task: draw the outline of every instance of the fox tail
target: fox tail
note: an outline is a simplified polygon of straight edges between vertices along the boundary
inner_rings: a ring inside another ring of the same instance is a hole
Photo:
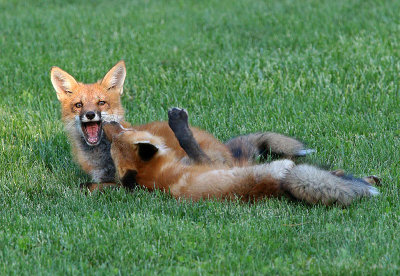
[[[305,164],[296,166],[288,171],[283,180],[281,186],[284,191],[296,199],[305,201],[311,204],[315,204],[320,203],[324,205],[329,205],[336,204],[344,206],[348,206],[350,204],[356,199],[363,197],[369,197],[378,195],[379,191],[374,187],[370,185],[365,181],[361,179],[354,178],[350,176],[337,176],[327,171]]]
[[[256,160],[258,156],[266,157],[269,154],[273,154],[288,157],[301,157],[316,151],[312,149],[307,149],[303,143],[293,138],[280,134],[272,132],[260,132],[236,137],[226,142],[226,144],[232,153],[235,159],[241,161],[249,161],[252,163]]]

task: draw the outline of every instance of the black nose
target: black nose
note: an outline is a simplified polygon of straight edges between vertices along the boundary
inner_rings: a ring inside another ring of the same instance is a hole
[[[95,113],[92,111],[88,111],[86,114],[87,119],[91,120],[95,117]]]

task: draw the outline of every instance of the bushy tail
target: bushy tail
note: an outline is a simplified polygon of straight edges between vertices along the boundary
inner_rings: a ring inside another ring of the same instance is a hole
[[[296,156],[304,156],[310,153],[314,152],[314,150],[305,148],[303,143],[293,138],[280,134],[272,132],[260,132],[236,137],[226,142],[226,144],[232,153],[235,159],[243,161],[254,161],[260,155],[265,157],[270,153],[289,157]]]
[[[326,205],[331,205],[335,203],[346,206],[352,203],[352,201],[358,198],[378,195],[379,191],[374,187],[362,180],[346,176],[339,177],[328,172],[309,165],[304,164],[296,166],[287,173],[282,183],[282,189],[295,198],[313,204],[320,203]]]

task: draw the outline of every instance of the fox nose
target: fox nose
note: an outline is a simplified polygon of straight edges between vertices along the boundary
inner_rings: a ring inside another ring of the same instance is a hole
[[[88,111],[86,114],[87,119],[92,120],[95,116],[96,114],[92,111]]]

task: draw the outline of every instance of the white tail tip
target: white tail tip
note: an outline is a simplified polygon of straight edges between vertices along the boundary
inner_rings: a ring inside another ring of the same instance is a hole
[[[297,156],[305,156],[312,153],[314,153],[317,151],[314,149],[304,149],[302,150],[301,150],[297,152]]]
[[[371,196],[376,196],[380,194],[378,189],[374,187],[370,187],[369,190]]]

